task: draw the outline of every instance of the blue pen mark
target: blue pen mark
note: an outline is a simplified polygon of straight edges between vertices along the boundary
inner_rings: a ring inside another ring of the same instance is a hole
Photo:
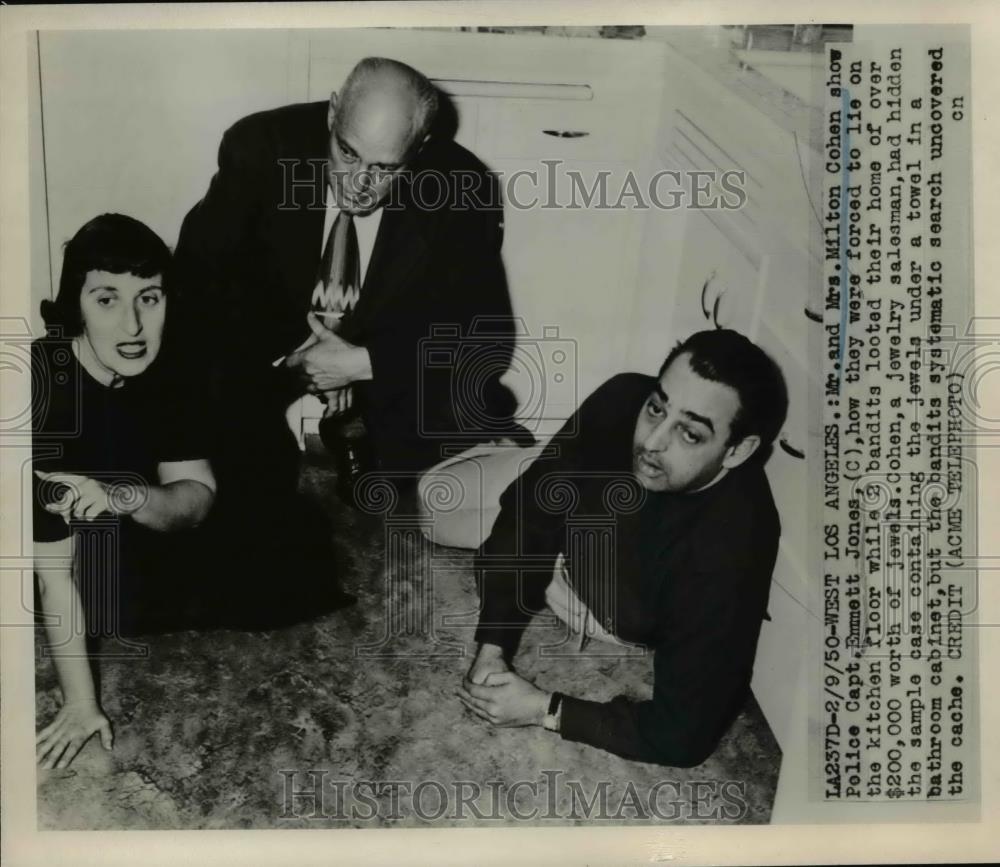
[[[849,181],[850,143],[848,124],[849,102],[851,96],[845,87],[842,91],[842,116],[841,120],[842,138],[841,147],[842,165],[840,231],[840,267],[841,283],[840,328],[838,356],[838,394],[841,389],[845,363],[846,332],[848,320],[848,302],[850,281],[847,264],[847,239],[848,209],[847,190]]]

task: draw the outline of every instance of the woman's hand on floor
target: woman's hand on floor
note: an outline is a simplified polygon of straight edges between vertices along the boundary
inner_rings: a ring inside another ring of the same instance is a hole
[[[54,720],[36,735],[36,760],[40,766],[47,769],[68,767],[79,751],[94,733],[99,733],[102,746],[107,750],[112,750],[113,738],[110,722],[95,703],[88,702],[76,704],[65,704],[61,707]]]

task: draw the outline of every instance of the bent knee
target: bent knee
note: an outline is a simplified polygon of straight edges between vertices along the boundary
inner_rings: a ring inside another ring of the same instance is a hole
[[[478,505],[478,486],[474,484],[474,477],[462,463],[438,469],[433,468],[422,475],[417,484],[417,501],[419,514],[424,520],[437,518]]]
[[[488,536],[499,511],[486,511],[478,509],[463,509],[457,511],[433,516],[422,523],[421,528],[425,537],[436,544],[463,549],[478,549]]]

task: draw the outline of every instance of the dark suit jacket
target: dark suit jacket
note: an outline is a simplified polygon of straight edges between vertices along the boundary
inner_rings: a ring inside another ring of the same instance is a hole
[[[452,141],[430,141],[387,200],[357,307],[340,332],[348,340],[369,349],[374,379],[355,388],[384,469],[422,470],[440,459],[442,445],[465,445],[482,441],[508,429],[516,401],[497,381],[510,363],[514,329],[500,249],[502,241],[502,207],[496,182],[476,157]],[[175,275],[188,347],[194,343],[224,381],[243,380],[273,390],[277,379],[271,361],[294,350],[309,334],[305,319],[318,272],[324,221],[324,164],[328,154],[327,102],[287,106],[242,118],[224,134],[219,150],[219,167],[204,198],[185,216],[176,250]],[[294,398],[291,388],[275,405]],[[479,331],[476,341],[466,340],[473,329]]]

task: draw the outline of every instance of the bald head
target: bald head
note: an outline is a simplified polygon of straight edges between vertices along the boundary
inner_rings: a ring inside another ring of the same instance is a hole
[[[438,108],[437,91],[426,77],[408,65],[386,58],[370,57],[362,60],[352,69],[342,87],[339,96],[339,113],[345,122],[356,114],[372,115],[374,119],[397,127],[400,132],[406,131],[411,144],[422,141],[429,132]]]

